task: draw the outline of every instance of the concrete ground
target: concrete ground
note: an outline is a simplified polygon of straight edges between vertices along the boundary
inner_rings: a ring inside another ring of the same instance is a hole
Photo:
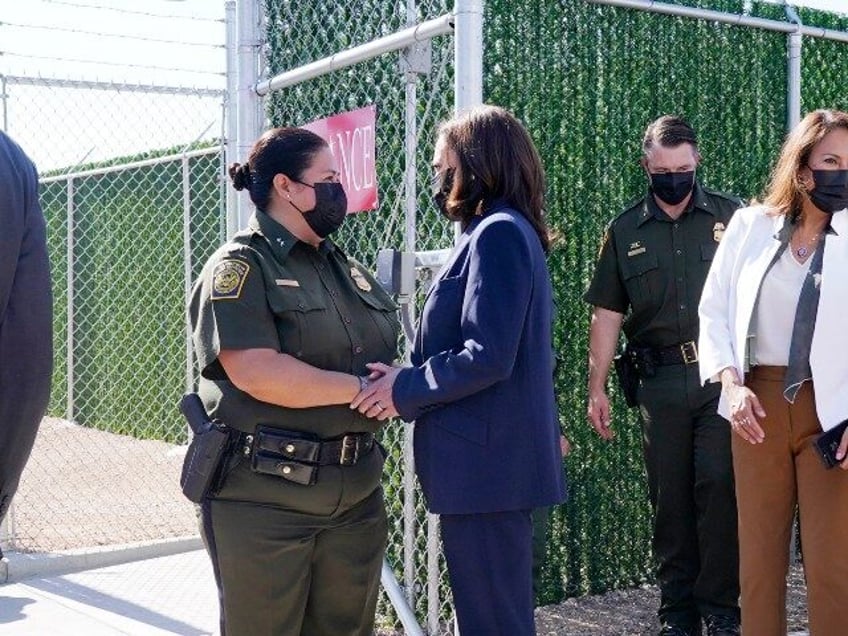
[[[61,575],[29,578],[0,586],[0,635],[31,636],[160,636],[169,635],[196,636],[216,634],[218,618],[217,594],[208,557],[202,549]]]
[[[12,583],[0,584],[0,636],[163,636],[167,635],[198,636],[218,634],[218,610],[215,585],[208,557],[201,548],[177,553],[87,569],[73,573],[44,573],[68,567],[61,564],[54,566],[41,560],[29,561],[26,555],[11,554],[6,569]],[[536,626],[540,636],[644,636],[656,634],[655,610],[658,593],[652,585],[638,588],[567,600],[560,604],[536,609]],[[796,579],[802,578],[795,572],[790,581],[790,607],[802,605]],[[807,632],[797,628],[806,622],[797,618],[790,621],[790,636],[807,636]],[[173,549],[179,549],[185,543],[177,543]]]

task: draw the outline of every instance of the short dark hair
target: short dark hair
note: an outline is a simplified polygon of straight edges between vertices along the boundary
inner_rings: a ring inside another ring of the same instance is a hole
[[[550,249],[551,237],[544,216],[545,175],[538,152],[528,132],[516,117],[504,109],[496,106],[483,105],[459,115],[441,124],[438,135],[443,138],[447,146],[456,153],[458,160],[453,186],[447,197],[446,205],[448,214],[465,229],[475,215],[483,213],[488,204],[500,198],[525,216],[534,228],[546,252]]]
[[[304,171],[308,169],[317,153],[328,146],[327,142],[315,133],[302,128],[282,127],[268,130],[256,141],[251,151],[247,162],[243,164],[235,163],[231,164],[228,170],[233,186],[237,190],[248,189],[252,201],[259,210],[267,210],[270,200],[273,178],[280,173],[298,181]]]
[[[643,154],[646,155],[654,145],[658,144],[665,147],[674,148],[684,143],[691,144],[693,148],[697,150],[697,137],[695,132],[688,122],[680,117],[672,115],[664,115],[649,124],[643,137],[642,148]]]

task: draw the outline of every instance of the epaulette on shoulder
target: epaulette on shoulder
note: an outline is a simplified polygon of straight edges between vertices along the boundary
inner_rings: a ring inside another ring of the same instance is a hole
[[[735,195],[705,187],[702,186],[703,191],[711,196],[713,196],[725,199],[739,206],[744,206],[746,205],[745,201],[741,198]]]
[[[227,256],[236,255],[242,253],[250,248],[254,240],[257,235],[253,232],[249,230],[242,230],[233,235],[231,239],[229,240],[218,249],[219,254]]]
[[[645,200],[644,196],[632,200],[624,207],[622,212],[617,215],[610,221],[609,225],[613,225],[635,211],[637,214],[641,212]]]

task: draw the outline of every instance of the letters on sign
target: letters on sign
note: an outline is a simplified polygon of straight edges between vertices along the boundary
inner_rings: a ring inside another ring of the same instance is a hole
[[[303,126],[319,135],[327,141],[339,167],[341,182],[344,186],[348,201],[348,213],[373,210],[378,206],[378,197],[375,162],[375,150],[376,146],[375,133],[376,107],[372,105],[367,107],[317,120]]]

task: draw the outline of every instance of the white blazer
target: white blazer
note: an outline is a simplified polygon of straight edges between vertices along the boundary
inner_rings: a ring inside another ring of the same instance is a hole
[[[764,205],[740,209],[733,216],[719,245],[705,283],[699,307],[700,328],[698,348],[701,382],[715,381],[720,371],[732,365],[743,379],[747,338],[757,294],[766,271],[781,244],[777,238],[786,217],[768,215]],[[810,361],[815,392],[817,415],[823,429],[828,430],[848,418],[848,209],[833,214],[831,225],[836,233],[828,235],[823,263],[819,305],[811,349]],[[722,392],[718,413],[729,420],[730,412],[726,395]],[[787,307],[786,311],[794,312],[795,307]]]

